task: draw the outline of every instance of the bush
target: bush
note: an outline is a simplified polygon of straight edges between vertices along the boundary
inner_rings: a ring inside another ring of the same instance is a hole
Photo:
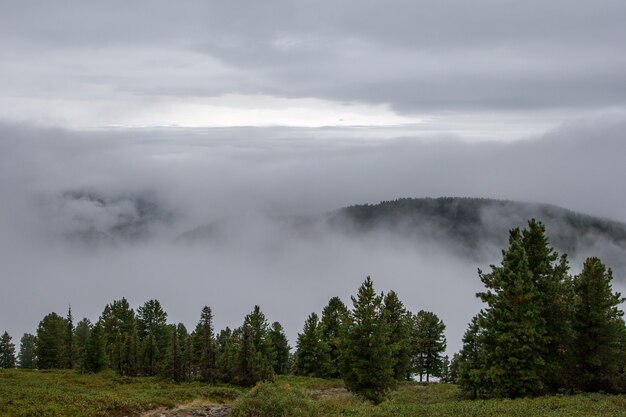
[[[233,405],[231,417],[312,417],[316,415],[315,410],[315,406],[311,399],[302,391],[289,385],[281,385],[274,383],[259,383],[247,393],[239,398]]]

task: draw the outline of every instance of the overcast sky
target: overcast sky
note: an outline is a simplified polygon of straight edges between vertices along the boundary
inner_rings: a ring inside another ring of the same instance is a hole
[[[293,342],[308,312],[321,309],[330,296],[340,295],[346,302],[366,275],[371,274],[382,290],[396,289],[412,311],[424,308],[440,313],[448,325],[452,349],[457,349],[466,323],[480,307],[473,295],[480,288],[475,269],[489,265],[451,258],[444,248],[407,247],[383,240],[361,242],[334,236],[315,241],[279,235],[267,240],[267,220],[250,213],[317,214],[347,205],[406,197],[468,196],[502,198],[555,204],[585,213],[626,221],[626,138],[626,4],[623,0],[327,1],[61,1],[4,0],[0,2],[0,283],[0,332],[7,328],[16,340],[52,310],[64,313],[70,301],[77,315],[96,319],[105,304],[126,295],[135,307],[153,296],[164,301],[172,319],[193,327],[203,304],[213,305],[218,326],[236,326],[257,302],[272,319],[283,321]],[[103,226],[128,213],[128,196],[152,195],[175,221],[154,231],[153,240],[95,252],[68,244],[61,237],[81,222]],[[170,243],[176,234],[226,216],[244,216],[253,239],[209,253],[204,249],[183,249]],[[92,190],[116,201],[105,208],[64,203],[61,196],[74,190]]]
[[[88,2],[82,1],[45,2],[6,0],[0,6],[0,82],[2,119],[74,126],[188,126],[275,125],[301,126],[426,124],[420,128],[481,128],[485,136],[504,138],[504,131],[536,132],[572,118],[606,112],[623,112],[626,104],[626,4],[621,0],[553,0],[399,1],[346,0],[342,1],[186,1],[182,4],[163,0]],[[491,124],[508,124],[508,129]]]

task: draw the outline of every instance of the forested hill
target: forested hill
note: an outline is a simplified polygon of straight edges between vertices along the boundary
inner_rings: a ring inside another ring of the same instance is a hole
[[[560,251],[574,255],[593,255],[604,256],[608,264],[621,264],[626,254],[626,224],[578,213],[552,205],[477,198],[442,197],[434,198],[401,199],[373,204],[355,205],[337,210],[328,215],[328,222],[336,228],[342,228],[349,233],[366,233],[383,232],[407,236],[420,240],[435,240],[448,243],[456,251],[472,256],[479,255],[482,250],[489,247],[502,248],[506,242],[511,227],[524,226],[529,219],[534,218],[544,223],[553,246]]]
[[[259,235],[259,219],[225,218],[187,232],[179,237],[181,241],[222,243],[230,239],[253,238],[273,244],[280,240],[305,239],[314,236],[337,234],[356,239],[376,239],[380,237],[424,245],[436,245],[456,256],[462,256],[481,261],[498,261],[501,248],[506,246],[509,229],[518,226],[525,226],[528,220],[534,218],[544,223],[551,243],[559,252],[569,254],[572,259],[580,261],[588,256],[599,256],[624,277],[626,273],[626,224],[582,214],[551,205],[477,198],[442,197],[438,198],[407,198],[373,204],[356,205],[343,208],[319,216],[303,217],[288,216],[264,218],[262,231]]]

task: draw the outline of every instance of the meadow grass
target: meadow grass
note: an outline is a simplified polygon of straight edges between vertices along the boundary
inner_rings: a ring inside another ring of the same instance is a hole
[[[158,378],[138,378],[120,377],[111,372],[105,372],[97,374],[81,374],[74,371],[52,371],[0,370],[0,417],[28,417],[32,416],[51,417],[61,416],[68,417],[135,416],[146,410],[162,407],[168,408],[197,399],[201,399],[217,403],[230,402],[241,393],[241,389],[224,386],[211,386],[197,382],[178,384]]]
[[[70,371],[44,371],[0,370],[0,417],[51,416],[77,417],[124,416],[137,416],[143,411],[161,407],[173,408],[177,405],[197,400],[225,403],[234,401],[233,416],[260,417],[290,416],[307,417],[406,417],[435,416],[439,417],[518,416],[522,417],[547,416],[586,416],[593,417],[626,416],[626,395],[587,394],[551,396],[511,400],[505,399],[471,400],[465,399],[457,386],[445,384],[402,383],[381,405],[376,406],[344,391],[342,381],[290,376],[281,376],[273,383],[263,383],[250,390],[224,386],[212,386],[196,382],[178,384],[158,378],[134,378],[120,377],[111,372],[92,375],[85,375]]]

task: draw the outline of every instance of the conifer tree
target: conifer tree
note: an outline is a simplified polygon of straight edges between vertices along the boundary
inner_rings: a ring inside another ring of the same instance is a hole
[[[349,321],[344,328],[341,349],[341,366],[342,376],[347,387],[351,391],[363,396],[375,403],[382,402],[388,390],[394,387],[396,383],[393,373],[393,353],[389,343],[390,331],[382,311],[382,295],[376,295],[371,278],[367,277],[359,289],[356,297],[352,297],[353,308],[351,312]]]
[[[170,341],[168,348],[167,359],[167,363],[164,373],[166,377],[170,378],[176,382],[182,382],[185,378],[184,348],[185,348],[187,336],[187,331],[182,323],[177,326],[175,325],[169,325],[168,330]]]
[[[316,313],[311,313],[308,317],[304,325],[303,332],[298,334],[297,347],[294,365],[294,373],[305,376],[324,377],[328,373],[330,362],[329,351],[329,347],[322,338],[322,329],[318,317]]]
[[[529,264],[519,228],[514,228],[510,233],[508,250],[504,251],[502,265],[498,267],[492,266],[492,272],[486,275],[479,270],[479,275],[488,291],[477,294],[488,306],[481,317],[482,339],[485,356],[484,364],[485,368],[483,383],[485,389],[495,395],[514,398],[522,396],[535,395],[543,391],[542,369],[544,362],[542,355],[545,350],[546,341],[545,334],[545,322],[541,315],[539,296]]]
[[[18,367],[21,369],[35,369],[37,360],[35,351],[36,347],[36,338],[33,334],[25,333],[22,337],[20,341],[20,350],[18,356]]]
[[[84,362],[83,364],[84,354],[88,341],[91,328],[91,323],[88,318],[84,318],[77,323],[74,331],[76,347],[76,356],[78,364],[78,369],[84,369]]]
[[[37,343],[36,347],[37,365],[38,369],[62,369],[67,366],[66,339],[66,334],[67,324],[64,318],[53,312],[45,316],[39,324],[37,331]]]
[[[236,379],[237,362],[237,358],[239,347],[238,343],[239,339],[238,331],[232,331],[228,326],[216,336],[216,360],[217,380],[226,383],[234,383]]]
[[[241,384],[246,386],[253,385],[258,381],[267,380],[273,380],[274,376],[273,367],[274,358],[269,339],[269,326],[267,320],[257,304],[249,315],[245,317],[243,326],[241,328],[239,347],[237,358],[237,365],[236,379]]]
[[[66,333],[65,338],[67,357],[67,367],[70,369],[75,368],[77,355],[75,344],[74,326],[71,305],[70,305],[68,309],[68,313],[66,319]]]
[[[348,314],[348,309],[339,297],[332,297],[325,308],[323,309],[321,318],[322,340],[327,344],[329,353],[328,370],[327,376],[333,378],[338,378],[340,375],[340,363],[339,359],[340,353],[340,344],[341,330],[347,320]]]
[[[445,383],[450,383],[451,381],[450,369],[451,365],[450,360],[448,355],[445,355],[442,360],[440,382]]]
[[[585,261],[582,272],[575,278],[574,283],[576,295],[575,314],[575,326],[577,333],[576,354],[577,364],[576,368],[578,387],[586,391],[617,391],[619,373],[624,371],[626,331],[623,316],[623,312],[617,307],[625,300],[620,293],[613,293],[611,283],[613,278],[611,268],[607,269],[600,259],[593,257]]]
[[[202,310],[200,319],[193,334],[194,344],[194,361],[200,375],[200,380],[204,382],[212,382],[216,380],[216,364],[215,343],[213,325],[213,315],[210,307],[204,306]]]
[[[139,307],[137,314],[138,332],[142,347],[143,367],[145,375],[155,375],[165,357],[167,342],[167,323],[166,325],[167,314],[163,309],[158,300],[148,300],[143,306]]]
[[[133,310],[126,299],[123,298],[106,305],[99,320],[103,329],[103,336],[105,341],[107,354],[112,368],[122,375],[130,375],[134,366],[130,363],[134,361],[129,355],[132,354],[132,345],[137,343],[133,339],[136,335],[136,318]]]
[[[5,331],[0,338],[0,369],[10,369],[15,368],[16,363],[15,350],[15,346],[12,341],[12,337]]]
[[[574,296],[572,280],[569,274],[569,266],[566,255],[560,255],[550,247],[545,232],[545,225],[533,219],[528,222],[528,226],[522,232],[522,241],[528,261],[528,267],[532,275],[538,296],[537,301],[540,316],[545,324],[544,340],[541,353],[544,363],[541,369],[541,379],[548,390],[554,392],[560,388],[571,387],[570,371],[573,367],[574,333],[572,319],[574,315]]]
[[[479,392],[479,387],[483,387],[484,362],[484,352],[482,344],[482,330],[480,326],[482,312],[478,315],[473,317],[463,337],[463,345],[461,350],[456,359],[452,359],[456,373],[456,382],[466,391],[470,392],[473,399],[477,399]]]
[[[278,375],[287,374],[289,371],[290,347],[282,325],[278,322],[274,322],[271,327],[269,337],[274,359],[273,366],[274,373]]]
[[[383,310],[387,323],[389,327],[390,335],[389,343],[391,347],[394,364],[394,378],[398,380],[406,379],[410,378],[411,358],[411,341],[412,319],[411,315],[405,308],[395,291],[390,291],[385,296],[383,302]]]
[[[107,367],[107,363],[106,346],[102,324],[99,321],[90,331],[84,353],[83,364],[84,371],[89,372],[96,373],[101,371]]]
[[[414,372],[418,373],[420,378],[421,383],[425,374],[428,383],[431,375],[436,376],[440,376],[442,363],[442,355],[446,348],[446,340],[444,335],[445,325],[436,314],[422,310],[414,317],[413,344],[413,352],[412,359]]]

